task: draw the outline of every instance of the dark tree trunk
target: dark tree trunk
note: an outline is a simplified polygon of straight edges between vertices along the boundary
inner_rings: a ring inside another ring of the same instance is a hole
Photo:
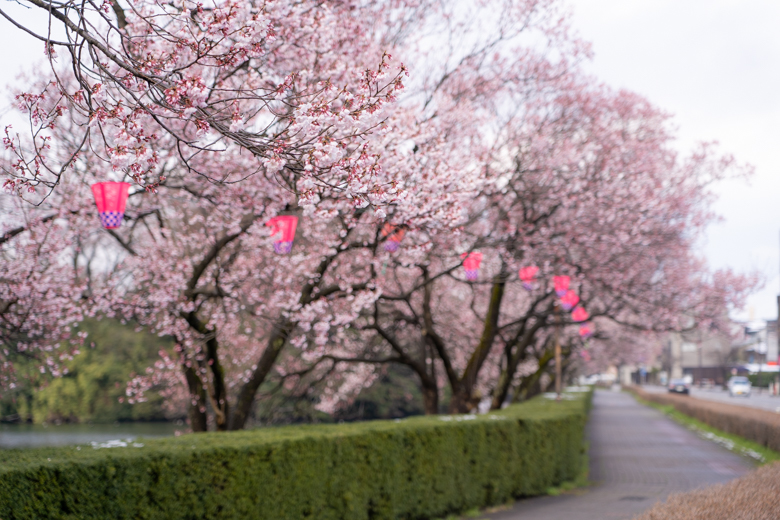
[[[209,387],[209,395],[215,416],[215,423],[217,431],[226,431],[228,426],[227,420],[229,412],[229,406],[226,386],[224,372],[219,359],[219,346],[216,336],[216,331],[208,328],[198,317],[195,312],[191,312],[183,316],[190,326],[199,333],[205,335],[210,338],[206,341],[205,360],[207,369],[211,371],[211,384]]]
[[[283,348],[293,328],[293,324],[285,319],[277,324],[259,361],[249,380],[241,387],[229,425],[229,430],[240,430],[244,428],[251,413],[257,391],[260,386],[266,379]]]
[[[466,389],[464,385],[460,384],[454,390],[449,405],[449,413],[468,413],[474,409],[478,403],[478,400],[473,397],[471,389]]]
[[[493,283],[488,311],[485,318],[483,332],[479,342],[469,361],[460,380],[452,389],[453,393],[449,408],[450,413],[466,413],[472,410],[476,404],[473,391],[476,384],[479,372],[492,348],[498,329],[500,310],[505,288],[505,275],[503,268],[501,273],[495,278]]]
[[[545,372],[554,356],[553,349],[546,349],[542,354],[539,360],[539,368],[532,374],[523,378],[522,379],[515,393],[514,402],[520,402],[528,399],[542,392],[541,384],[541,377]]]
[[[207,432],[206,393],[202,381],[193,368],[186,365],[183,367],[190,397],[190,401],[188,404],[188,416],[193,432]]]
[[[439,413],[439,395],[437,386],[435,384],[431,386],[423,384],[423,388],[422,388],[424,408],[426,415],[435,415]]]
[[[528,347],[532,344],[536,334],[543,326],[543,322],[539,321],[526,331],[521,331],[515,345],[510,347],[507,353],[507,365],[500,375],[493,394],[493,400],[491,404],[491,409],[499,409],[507,399],[513,381],[519,364],[527,359],[528,355]]]

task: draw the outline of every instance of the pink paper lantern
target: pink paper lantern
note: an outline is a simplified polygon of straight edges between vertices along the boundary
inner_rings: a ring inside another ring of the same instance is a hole
[[[387,238],[384,245],[385,252],[386,251],[392,252],[397,251],[400,242],[404,236],[406,230],[402,229],[397,229],[397,227],[391,224],[387,223],[382,227],[382,236]]]
[[[529,291],[533,289],[533,282],[539,270],[538,266],[528,266],[520,269],[519,274],[520,279],[524,288]]]
[[[569,311],[576,306],[580,299],[576,293],[572,290],[568,290],[561,298],[561,306],[565,311]]]
[[[478,278],[479,268],[482,258],[482,253],[478,252],[474,252],[470,253],[464,253],[459,256],[463,259],[463,263],[466,273],[466,278],[470,281],[476,281]]]
[[[569,288],[570,280],[569,276],[562,275],[560,276],[554,276],[553,281],[556,294],[560,297],[564,296],[567,292]]]
[[[586,320],[590,317],[588,313],[582,306],[578,306],[573,311],[571,316],[573,321],[577,322],[581,322]]]
[[[107,229],[115,229],[120,227],[125,211],[130,184],[125,182],[102,182],[91,185],[91,187],[98,211],[102,226]]]
[[[587,323],[580,325],[579,331],[579,335],[584,339],[586,339],[593,335],[593,330],[591,324]]]
[[[271,227],[271,237],[281,233],[281,237],[274,242],[274,249],[276,253],[282,254],[286,254],[291,252],[292,247],[297,227],[298,217],[291,215],[281,215],[273,218],[266,222],[265,225]]]

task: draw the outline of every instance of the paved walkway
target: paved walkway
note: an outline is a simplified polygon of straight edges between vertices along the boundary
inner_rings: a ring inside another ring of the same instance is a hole
[[[484,515],[480,518],[495,520],[584,520],[629,519],[672,494],[734,479],[753,468],[752,463],[712,442],[705,440],[651,408],[640,405],[628,394],[601,390],[596,392],[587,432],[590,445],[590,480],[594,482],[592,486],[563,495],[533,498],[517,502],[512,509]]]

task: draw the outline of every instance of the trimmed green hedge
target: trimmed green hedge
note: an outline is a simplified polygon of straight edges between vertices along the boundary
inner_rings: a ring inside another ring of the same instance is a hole
[[[309,519],[422,519],[505,502],[512,497],[543,494],[547,488],[575,478],[581,466],[584,428],[591,394],[586,391],[561,402],[540,398],[483,416],[440,416],[336,425],[295,426],[230,433],[209,433],[145,441],[143,447],[97,449],[82,447],[0,451],[0,519]]]

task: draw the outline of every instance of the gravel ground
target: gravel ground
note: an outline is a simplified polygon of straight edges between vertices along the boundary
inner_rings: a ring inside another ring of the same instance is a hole
[[[643,514],[634,519],[637,520],[778,520],[780,516],[780,463],[775,463],[761,468],[729,483],[717,485],[691,492],[672,495],[664,504],[658,504]]]

